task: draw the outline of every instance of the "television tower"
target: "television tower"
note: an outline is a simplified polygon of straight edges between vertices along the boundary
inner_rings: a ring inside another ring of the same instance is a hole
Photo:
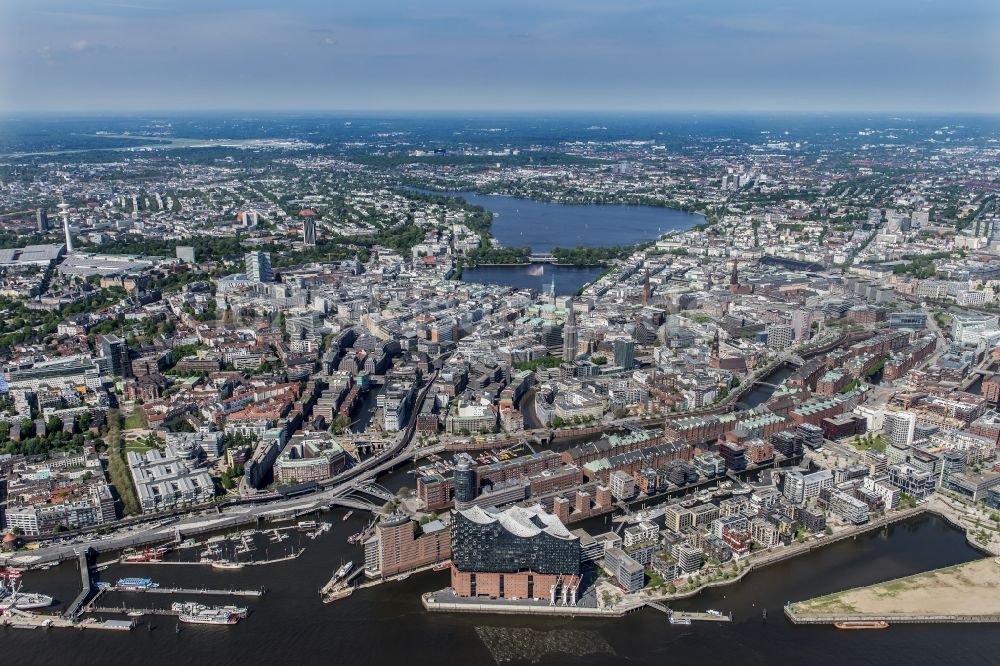
[[[65,237],[66,251],[67,254],[73,254],[73,249],[72,239],[69,219],[69,210],[70,206],[64,202],[63,202],[58,205],[63,219],[63,224]]]

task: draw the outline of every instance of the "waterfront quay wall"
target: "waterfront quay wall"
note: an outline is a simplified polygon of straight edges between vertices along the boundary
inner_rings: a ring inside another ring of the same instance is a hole
[[[117,551],[132,547],[136,548],[156,544],[161,544],[172,539],[172,535],[167,536],[160,532],[155,533],[142,533],[129,536],[127,540],[116,540],[112,543],[104,543],[100,541],[91,542],[85,546],[97,553]],[[47,549],[16,551],[8,554],[4,560],[8,561],[23,556],[32,558],[30,568],[79,557],[68,549]],[[183,526],[183,534],[192,535],[222,530],[253,522],[257,519],[240,513],[230,517],[213,520],[210,524],[202,525]]]
[[[751,558],[747,563],[747,567],[734,578],[706,583],[693,590],[672,594],[650,595],[642,594],[630,595],[631,603],[619,604],[612,608],[604,608],[518,604],[514,602],[478,602],[461,603],[436,601],[431,593],[422,594],[422,604],[427,611],[500,614],[534,614],[560,616],[582,616],[616,618],[652,603],[692,598],[706,589],[736,583],[753,570],[774,564],[853,537],[917,516],[928,510],[922,506],[897,512],[871,522],[813,542],[795,544]],[[983,619],[978,622],[1000,621]],[[935,620],[961,622],[957,620]],[[830,620],[817,623],[830,623]]]
[[[512,615],[523,615],[528,614],[554,616],[578,616],[616,618],[642,607],[623,609],[598,608],[583,606],[540,605],[524,603],[495,601],[489,602],[471,602],[467,603],[441,602],[435,600],[432,593],[426,593],[421,596],[422,604],[426,610],[433,612],[449,612]]]
[[[927,504],[896,512],[865,524],[835,535],[825,536],[818,540],[810,542],[793,544],[774,551],[763,553],[759,556],[751,556],[747,563],[747,567],[734,578],[706,583],[693,590],[667,595],[657,595],[649,598],[658,601],[668,601],[685,599],[693,597],[706,589],[728,585],[739,581],[753,570],[771,565],[834,543],[879,529],[883,527],[927,513],[936,515],[966,534],[966,539],[969,544],[988,555],[998,555],[972,540],[965,527],[945,512]],[[909,622],[1000,622],[1000,617],[991,620],[981,619],[950,619],[946,620],[930,619],[940,617],[963,618],[973,618],[981,616],[928,616],[911,616],[925,619],[910,619]],[[813,622],[802,619],[802,624],[812,623],[823,624],[859,619],[854,617],[836,617],[838,619]],[[889,619],[866,616],[860,619],[890,621]],[[905,620],[891,620],[901,622]]]
[[[730,579],[708,582],[692,590],[672,594],[654,595],[648,598],[654,601],[671,601],[692,598],[706,589],[729,585],[739,581],[753,570],[769,566],[832,544],[914,517],[928,511],[924,505],[910,509],[903,510],[857,527],[851,528],[842,533],[823,537],[815,541],[794,544],[761,554],[757,556],[753,555],[746,561],[747,567],[735,577]]]
[[[954,514],[957,509],[946,499],[941,497],[939,493],[932,496],[931,500],[927,506],[927,511],[939,517],[952,526],[965,534],[966,542],[974,548],[990,556],[996,556],[1000,555],[1000,548],[997,547],[995,540],[991,540],[990,544],[983,544],[973,539],[971,534],[967,526],[962,524]]]
[[[915,624],[964,623],[1000,623],[1000,615],[936,615],[932,614],[924,615],[868,615],[846,614],[812,615],[799,615],[791,606],[785,606],[784,611],[787,618],[794,624],[833,624],[843,622],[873,622],[882,621],[890,623]]]
[[[823,537],[815,541],[790,545],[772,552],[762,554],[759,560],[751,562],[752,567],[762,567],[850,538],[920,515],[928,510],[926,506],[919,506],[910,509],[906,509],[889,514],[865,524],[850,528],[841,533]]]

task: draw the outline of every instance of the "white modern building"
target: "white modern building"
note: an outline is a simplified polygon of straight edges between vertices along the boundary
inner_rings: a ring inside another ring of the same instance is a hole
[[[127,461],[143,512],[150,512],[209,501],[214,497],[215,491],[212,479],[204,468],[197,468],[199,451],[192,447],[178,447],[168,444],[163,451],[156,449],[151,450],[142,455],[134,451],[127,452]]]

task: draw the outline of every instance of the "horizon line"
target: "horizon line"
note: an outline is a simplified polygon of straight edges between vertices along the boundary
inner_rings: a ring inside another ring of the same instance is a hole
[[[920,116],[953,115],[1000,117],[1000,111],[942,109],[938,110],[820,109],[797,108],[738,110],[715,108],[691,109],[660,109],[584,108],[520,109],[450,108],[446,109],[424,108],[290,108],[224,108],[220,107],[188,108],[172,108],[100,109],[76,109],[72,110],[52,108],[30,109],[0,109],[0,117],[38,115],[75,117],[91,115],[110,116],[125,116],[147,114],[312,114],[337,115],[348,114],[371,115],[395,115],[406,114],[429,115],[571,115],[594,114],[639,115],[711,115],[734,116],[769,115],[907,115]]]

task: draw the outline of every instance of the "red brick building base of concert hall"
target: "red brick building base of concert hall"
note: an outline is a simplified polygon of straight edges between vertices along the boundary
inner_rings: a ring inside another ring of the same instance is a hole
[[[480,572],[463,572],[451,566],[451,585],[456,595],[462,597],[485,597],[493,599],[530,599],[549,600],[552,586],[558,584],[556,595],[557,599],[562,599],[563,588],[571,589],[580,585],[580,575],[541,574],[530,572],[506,573]]]

